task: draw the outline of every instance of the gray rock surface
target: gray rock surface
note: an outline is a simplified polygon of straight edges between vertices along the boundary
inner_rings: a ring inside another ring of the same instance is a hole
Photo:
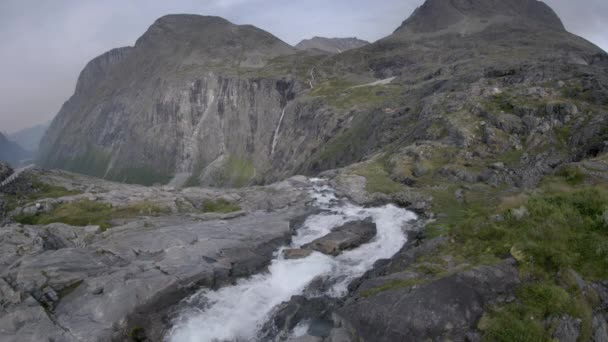
[[[569,316],[565,316],[557,319],[556,326],[555,330],[553,334],[553,338],[557,341],[562,342],[576,342],[580,334],[581,325],[581,321],[573,318]]]
[[[370,218],[369,220],[348,222],[341,226],[336,228],[330,233],[301,247],[304,249],[311,249],[326,254],[335,256],[346,250],[353,249],[371,240],[376,234],[376,225]]]
[[[423,285],[387,290],[371,297],[362,297],[338,310],[337,314],[345,320],[360,339],[379,342],[384,341],[453,340],[465,340],[465,335],[472,330],[483,313],[486,305],[512,293],[519,282],[516,268],[509,261],[496,266],[482,266]]]
[[[0,341],[39,341],[49,339],[57,341],[103,341],[127,338],[132,318],[139,314],[151,313],[172,305],[201,286],[216,287],[259,271],[266,266],[279,246],[288,243],[294,231],[292,221],[307,212],[305,203],[309,201],[307,180],[299,178],[270,186],[228,191],[200,189],[185,189],[180,193],[167,189],[123,185],[101,181],[86,183],[86,177],[67,177],[65,173],[37,171],[39,176],[58,184],[71,183],[72,188],[86,185],[88,193],[55,200],[68,201],[93,197],[97,200],[122,205],[149,200],[175,205],[176,199],[189,200],[191,204],[220,196],[238,201],[244,210],[236,215],[199,218],[175,213],[157,217],[136,217],[105,231],[96,226],[76,227],[60,224],[41,226],[6,225],[0,229]]]

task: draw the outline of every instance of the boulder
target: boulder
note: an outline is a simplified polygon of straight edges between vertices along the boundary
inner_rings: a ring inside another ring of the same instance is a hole
[[[483,266],[459,273],[416,287],[397,288],[384,291],[372,296],[359,298],[338,309],[337,313],[356,333],[358,340],[381,342],[442,340],[464,341],[466,337],[475,327],[488,305],[504,302],[505,298],[509,298],[520,282],[517,270],[514,266],[514,260],[509,259],[498,265],[492,266]]]
[[[302,248],[314,250],[325,254],[334,256],[338,255],[345,250],[353,249],[363,244],[368,242],[376,235],[377,231],[376,224],[369,218],[365,220],[349,222],[335,229],[330,233],[323,237],[303,246]]]
[[[284,250],[283,251],[283,255],[285,259],[301,259],[307,257],[312,254],[313,250],[303,249],[286,249]]]

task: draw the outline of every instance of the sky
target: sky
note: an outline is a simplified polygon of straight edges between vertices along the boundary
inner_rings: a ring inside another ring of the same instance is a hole
[[[89,60],[115,47],[132,45],[158,17],[168,14],[185,13],[221,16],[237,24],[252,24],[272,33],[293,46],[303,39],[315,36],[336,37],[354,37],[374,41],[391,34],[424,0],[0,0],[0,131],[7,133],[51,120],[63,104],[73,93],[78,75]],[[545,0],[560,16],[569,31],[579,35],[608,51],[608,0]]]

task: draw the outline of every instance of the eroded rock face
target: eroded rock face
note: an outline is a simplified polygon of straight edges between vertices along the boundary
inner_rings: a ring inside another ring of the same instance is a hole
[[[496,266],[483,266],[438,280],[425,285],[413,286],[388,290],[368,298],[361,298],[337,310],[338,315],[346,321],[359,337],[367,341],[415,341],[448,339],[463,341],[468,333],[475,330],[475,325],[483,313],[487,304],[512,294],[519,281],[517,270],[511,262],[505,262]]]
[[[335,229],[330,233],[325,236],[315,240],[301,247],[304,249],[310,249],[329,255],[336,256],[346,250],[353,249],[371,240],[376,234],[376,224],[370,219],[362,221],[355,221],[349,222]]]

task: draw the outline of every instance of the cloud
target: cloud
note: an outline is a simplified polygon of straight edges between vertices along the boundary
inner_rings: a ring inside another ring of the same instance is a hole
[[[8,132],[49,120],[73,92],[78,74],[89,60],[114,47],[130,45],[160,16],[172,13],[191,13],[222,16],[238,24],[252,24],[272,33],[291,44],[316,35],[337,37],[353,36],[372,41],[390,34],[424,0],[317,0],[297,1],[275,0],[95,0],[0,0],[0,76],[0,130]],[[585,0],[584,5],[570,0],[547,0],[563,19],[568,29],[608,50],[608,39],[604,25],[608,20],[608,0]]]

